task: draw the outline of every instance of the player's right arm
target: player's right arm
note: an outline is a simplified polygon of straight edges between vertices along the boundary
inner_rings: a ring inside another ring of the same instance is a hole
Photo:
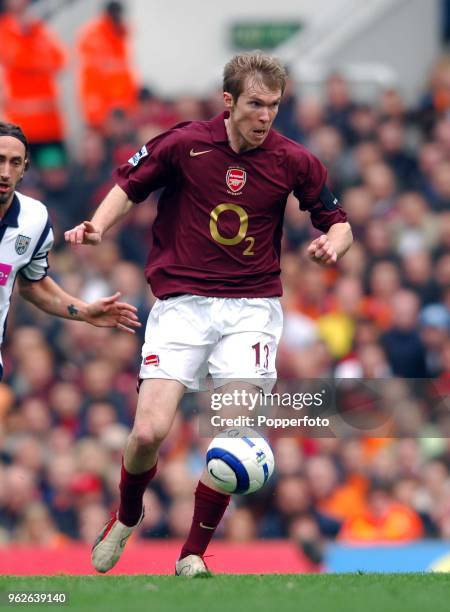
[[[96,245],[101,242],[103,234],[113,225],[125,216],[132,206],[145,200],[152,191],[165,187],[173,176],[177,158],[176,149],[178,136],[176,130],[170,130],[159,135],[147,143],[126,162],[117,168],[114,173],[116,184],[98,207],[91,221],[86,221],[65,232],[65,240],[72,244],[85,244]]]
[[[96,245],[100,243],[105,232],[112,226],[125,216],[133,205],[133,203],[123,189],[119,186],[115,185],[100,204],[94,214],[91,221],[85,221],[71,229],[66,231],[64,235],[66,241],[72,244],[85,244]]]

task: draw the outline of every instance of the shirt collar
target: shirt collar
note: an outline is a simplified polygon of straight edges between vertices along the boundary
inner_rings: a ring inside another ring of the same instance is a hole
[[[229,117],[229,111],[225,111],[217,116],[213,118],[211,122],[212,126],[211,129],[213,142],[224,142],[228,143],[228,136],[226,130],[224,121]],[[266,138],[262,144],[256,149],[261,149],[268,150],[273,148],[273,144],[274,132],[272,128],[271,128]]]
[[[15,193],[13,199],[8,209],[2,219],[0,219],[0,226],[4,225],[14,227],[18,227],[18,219],[20,211],[20,203],[19,199]]]

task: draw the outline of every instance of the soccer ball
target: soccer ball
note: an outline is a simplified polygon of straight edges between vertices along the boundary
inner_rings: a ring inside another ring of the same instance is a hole
[[[223,431],[214,438],[207,450],[206,461],[208,473],[217,488],[225,493],[247,494],[257,491],[268,481],[274,470],[274,458],[272,450],[267,441],[254,430],[247,428],[232,428]]]

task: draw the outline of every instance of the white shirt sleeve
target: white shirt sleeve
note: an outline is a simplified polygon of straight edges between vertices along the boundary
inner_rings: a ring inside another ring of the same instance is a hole
[[[54,239],[53,231],[49,219],[47,222],[32,258],[28,264],[20,270],[20,274],[27,280],[32,281],[38,281],[42,279],[47,275],[47,271],[49,266],[48,261],[48,254],[53,245]]]

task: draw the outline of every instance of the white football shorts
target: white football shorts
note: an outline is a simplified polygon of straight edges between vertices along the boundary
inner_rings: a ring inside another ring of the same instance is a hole
[[[147,320],[144,344],[142,348],[142,361],[139,375],[140,379],[159,378],[179,380],[190,391],[206,390],[206,378],[209,373],[216,388],[229,381],[244,380],[260,387],[266,394],[271,391],[276,380],[275,360],[283,323],[282,309],[278,298],[230,298],[208,297],[184,294],[164,300],[156,300]]]

